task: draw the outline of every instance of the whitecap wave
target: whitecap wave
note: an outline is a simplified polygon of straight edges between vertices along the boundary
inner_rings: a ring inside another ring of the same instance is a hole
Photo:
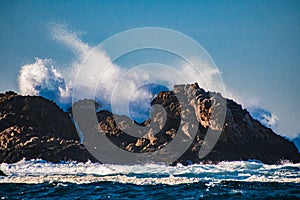
[[[288,163],[277,165],[268,165],[253,161],[220,162],[219,164],[196,164],[188,166],[179,165],[175,166],[169,166],[156,164],[134,165],[116,165],[93,163],[89,162],[85,163],[68,162],[64,163],[51,163],[41,160],[36,160],[26,161],[24,160],[17,163],[11,164],[2,163],[1,168],[8,176],[0,178],[0,183],[26,183],[35,184],[49,182],[74,183],[81,184],[97,182],[109,182],[128,183],[138,185],[150,185],[163,184],[172,185],[205,182],[208,184],[216,184],[225,181],[260,182],[285,182],[300,183],[300,163],[296,164]]]

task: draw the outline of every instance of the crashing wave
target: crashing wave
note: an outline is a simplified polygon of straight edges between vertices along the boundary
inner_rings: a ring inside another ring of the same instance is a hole
[[[47,182],[73,183],[82,184],[97,182],[109,182],[128,183],[138,185],[152,185],[161,184],[174,185],[201,182],[216,183],[223,181],[258,182],[283,182],[300,183],[300,163],[294,164],[288,162],[278,165],[269,165],[254,161],[244,161],[222,162],[218,164],[197,164],[186,166],[179,164],[175,166],[169,166],[156,164],[136,165],[117,165],[93,163],[89,162],[85,163],[68,162],[58,163],[51,163],[41,160],[33,160],[27,161],[23,160],[17,163],[11,164],[1,163],[1,169],[9,176],[0,178],[0,183],[28,183],[35,184]]]

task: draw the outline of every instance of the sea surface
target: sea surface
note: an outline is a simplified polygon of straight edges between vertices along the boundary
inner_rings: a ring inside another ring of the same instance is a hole
[[[85,163],[70,162],[56,163],[50,163],[43,160],[35,160],[27,161],[23,160],[17,163],[11,164],[1,163],[0,167],[8,176],[4,177],[0,177],[0,198],[3,199],[144,199],[231,199],[300,199],[300,164],[293,164],[286,162],[279,165],[269,165],[263,164],[257,161],[245,161],[223,162],[216,164],[197,164],[186,166],[181,165],[173,166],[169,166],[156,164],[134,165],[113,165],[94,163],[89,162]]]

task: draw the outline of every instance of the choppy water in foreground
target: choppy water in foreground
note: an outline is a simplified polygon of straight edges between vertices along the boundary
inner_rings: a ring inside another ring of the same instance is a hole
[[[42,160],[34,160],[30,161],[22,161],[12,164],[1,163],[0,167],[8,176],[4,177],[0,177],[0,197],[3,199],[39,199],[43,198],[48,199],[109,199],[178,199],[198,199],[205,198],[218,199],[222,198],[229,199],[263,199],[267,198],[290,199],[300,199],[300,164],[295,164],[287,163],[279,165],[267,165],[253,161],[222,162],[216,165],[208,164],[196,164],[188,166],[176,165],[178,166],[169,166],[153,164],[139,165],[109,165],[94,163],[75,163],[77,162],[55,164],[46,162]]]

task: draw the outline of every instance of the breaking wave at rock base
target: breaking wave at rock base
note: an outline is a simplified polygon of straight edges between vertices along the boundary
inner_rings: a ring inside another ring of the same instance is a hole
[[[300,198],[300,164],[284,163],[277,165],[268,165],[255,161],[245,161],[221,162],[218,164],[197,164],[186,166],[179,164],[175,166],[169,166],[156,164],[134,165],[113,165],[94,163],[89,162],[85,163],[69,162],[55,163],[51,163],[41,160],[35,160],[27,161],[23,160],[19,162],[11,164],[2,163],[1,168],[8,176],[0,177],[0,191],[2,198],[19,197],[37,197],[52,198],[67,197],[102,198],[121,198],[127,196],[138,199],[145,195],[151,199],[172,198],[198,199],[207,197],[216,198],[243,197],[247,198],[278,197],[293,197]]]

